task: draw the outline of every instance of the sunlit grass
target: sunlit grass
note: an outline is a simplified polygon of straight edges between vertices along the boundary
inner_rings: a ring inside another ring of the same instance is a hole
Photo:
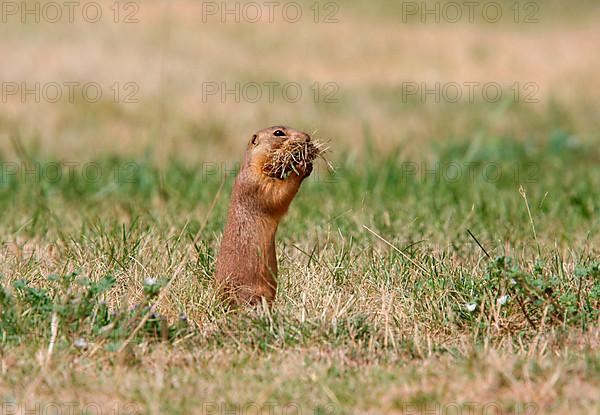
[[[80,174],[58,180],[25,180],[16,174],[7,178],[0,189],[3,268],[0,325],[5,358],[21,369],[5,378],[4,394],[36,373],[26,362],[33,359],[53,373],[65,373],[72,364],[103,385],[101,389],[111,400],[136,401],[145,408],[184,411],[203,402],[232,402],[262,399],[311,405],[332,403],[345,411],[374,408],[401,409],[402,402],[453,400],[452,387],[389,389],[390,384],[436,379],[447,369],[468,386],[470,369],[494,377],[508,369],[518,378],[522,365],[542,365],[533,382],[545,382],[555,364],[569,369],[583,385],[598,377],[594,364],[548,357],[545,351],[574,347],[582,358],[594,359],[586,350],[597,342],[600,272],[598,256],[598,150],[557,131],[546,143],[488,139],[442,143],[429,149],[427,159],[407,159],[400,149],[384,155],[368,145],[357,158],[340,148],[333,176],[324,169],[306,182],[280,228],[278,247],[281,272],[278,296],[273,310],[229,310],[221,304],[213,284],[214,264],[232,180],[229,175],[220,193],[222,174],[205,175],[202,168],[172,161],[161,167],[144,160],[131,161],[118,157],[97,161],[107,171],[134,162],[134,174],[105,175],[95,182]],[[216,386],[190,400],[174,397],[175,390],[162,389],[165,395],[140,394],[129,384],[151,372],[150,355],[187,391],[205,387],[193,377],[217,376]],[[521,390],[516,379],[490,392],[471,386],[464,400],[500,400],[506,409],[516,402],[544,402],[535,388]],[[91,402],[98,396],[90,386],[77,387],[62,379],[60,395],[39,390],[28,396],[51,397],[83,393]],[[301,354],[306,375],[321,385],[309,390],[299,384],[302,378],[288,379],[298,368],[285,362],[287,356]],[[578,400],[565,387],[552,391],[562,406],[590,404],[588,399]],[[105,368],[108,363],[119,373],[125,361],[133,371],[115,382],[103,369],[93,373],[89,365]],[[374,396],[351,393],[356,383],[376,388]],[[191,373],[181,366],[187,358],[204,362]],[[401,371],[424,361],[438,369]],[[535,238],[520,187],[524,188],[536,231]],[[271,391],[268,380],[289,379]],[[451,164],[462,171],[461,177],[443,167]],[[260,379],[243,388],[240,379]],[[492,164],[502,175],[485,173]],[[576,333],[581,333],[580,344],[572,346]]]

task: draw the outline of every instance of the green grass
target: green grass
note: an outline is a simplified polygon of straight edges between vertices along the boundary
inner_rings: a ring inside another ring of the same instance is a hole
[[[594,39],[598,39],[598,2],[555,0],[539,3],[539,24],[514,23],[509,8],[515,1],[499,1],[505,13],[501,22],[421,23],[418,17],[402,23],[402,2],[388,0],[339,3],[338,24],[314,23],[312,1],[302,1],[303,21],[286,23],[278,6],[274,23],[221,23],[218,16],[202,24],[202,1],[141,2],[137,24],[114,24],[109,3],[103,4],[103,21],[90,25],[77,14],[75,23],[21,23],[18,14],[1,26],[3,82],[97,82],[103,86],[103,100],[92,105],[79,97],[54,104],[11,96],[0,105],[0,328],[0,413],[11,413],[10,406],[76,402],[81,410],[60,413],[99,413],[85,404],[98,403],[105,413],[174,414],[255,413],[247,404],[255,403],[272,414],[297,413],[287,405],[300,404],[303,414],[412,414],[439,404],[437,413],[451,414],[454,401],[468,413],[493,413],[490,404],[511,414],[599,413],[600,380],[599,284],[600,117],[597,94],[599,60]],[[277,298],[272,310],[228,310],[214,292],[214,266],[228,206],[233,176],[222,182],[223,166],[231,173],[253,131],[277,123],[289,124],[331,144],[336,173],[330,177],[321,165],[305,183],[279,228],[277,247],[280,268]],[[472,104],[466,98],[456,103],[402,97],[402,83],[498,82],[504,93],[501,103],[484,102],[478,91]],[[298,104],[285,101],[279,92],[256,103],[218,98],[202,102],[202,82],[224,83],[299,82],[304,96]],[[78,162],[74,178],[35,177],[36,168],[55,162]],[[109,85],[139,84],[138,104],[115,103]],[[511,85],[536,82],[538,103],[514,102]],[[315,102],[311,85],[336,83],[338,103]],[[82,167],[101,167],[103,174],[98,180],[85,179]],[[330,10],[320,3],[321,19]]]
[[[566,375],[552,381],[557,370],[571,375],[584,389],[600,382],[596,352],[600,299],[600,259],[597,253],[600,174],[597,149],[558,131],[543,142],[491,137],[433,144],[422,160],[405,159],[400,148],[382,155],[367,143],[359,157],[340,149],[335,154],[336,173],[328,176],[323,169],[304,185],[279,231],[280,288],[273,310],[227,310],[216,297],[213,285],[214,262],[233,177],[229,177],[220,193],[220,175],[204,176],[202,165],[189,165],[173,160],[160,167],[147,160],[135,159],[134,175],[105,175],[95,183],[78,174],[62,180],[5,178],[0,186],[0,227],[3,233],[0,327],[4,372],[1,392],[7,400],[38,399],[89,402],[135,402],[143,412],[189,413],[211,403],[277,402],[281,407],[292,402],[321,412],[402,411],[408,403],[425,404],[467,402],[496,402],[506,410],[529,401],[549,412],[572,408],[596,408],[592,395],[571,393]],[[457,164],[463,171],[462,178],[419,174],[433,167]],[[132,161],[114,156],[96,162],[107,172]],[[43,383],[27,396],[17,392],[38,376]],[[503,172],[498,179],[486,179],[485,168],[493,164]],[[31,148],[24,163],[43,163]],[[540,393],[540,386],[555,381],[550,392]],[[528,205],[536,232],[535,238],[527,209]],[[467,232],[471,231],[489,257]],[[471,165],[471,176],[463,173]]]

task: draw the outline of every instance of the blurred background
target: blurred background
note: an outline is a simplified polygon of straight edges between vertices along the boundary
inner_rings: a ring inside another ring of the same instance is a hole
[[[0,363],[0,401],[139,402],[142,414],[193,413],[205,402],[296,402],[321,414],[314,402],[336,402],[343,413],[400,413],[404,402],[503,402],[504,413],[523,413],[512,402],[535,402],[541,413],[598,413],[600,276],[600,105],[600,2],[593,0],[402,1],[398,0],[213,2],[196,0],[1,1],[0,6]],[[229,203],[232,175],[253,132],[275,124],[286,124],[328,142],[337,174],[328,177],[320,167],[306,180],[278,231],[279,289],[272,313],[230,313],[219,304],[213,271]],[[153,300],[164,283],[156,308],[140,306]],[[182,329],[188,322],[198,329],[191,338]],[[150,318],[141,330],[140,316]]]
[[[100,1],[94,2],[3,2],[0,41],[2,96],[0,103],[0,151],[4,160],[15,158],[13,137],[48,160],[79,161],[117,154],[122,157],[146,156],[159,161],[177,159],[193,165],[203,161],[226,162],[239,159],[250,133],[272,124],[287,124],[332,141],[336,149],[360,156],[365,140],[381,151],[398,148],[410,159],[426,158],[429,144],[451,139],[469,140],[510,137],[519,140],[548,140],[557,133],[577,142],[597,142],[600,118],[597,96],[600,86],[598,46],[600,5],[593,1],[550,0],[542,2],[513,1],[453,2],[350,1],[332,2],[203,2],[194,0],[118,2]]]

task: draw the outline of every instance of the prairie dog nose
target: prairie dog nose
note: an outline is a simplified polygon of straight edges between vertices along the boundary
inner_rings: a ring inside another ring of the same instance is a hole
[[[308,134],[304,133],[298,133],[296,137],[294,137],[302,141],[307,142],[307,143],[311,141],[311,137]]]

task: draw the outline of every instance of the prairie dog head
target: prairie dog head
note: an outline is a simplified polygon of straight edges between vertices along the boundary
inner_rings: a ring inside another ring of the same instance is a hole
[[[311,142],[311,137],[306,133],[284,126],[273,126],[259,131],[253,134],[247,145],[246,162],[251,168],[256,169],[262,173],[262,168],[268,154],[279,147],[285,142],[289,140],[297,140],[307,142]]]

